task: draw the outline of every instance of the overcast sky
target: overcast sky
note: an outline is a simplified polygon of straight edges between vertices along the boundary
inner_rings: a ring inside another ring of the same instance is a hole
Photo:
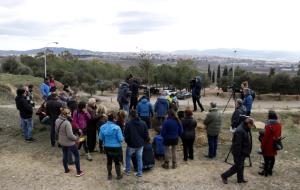
[[[300,2],[296,0],[0,0],[0,49],[12,49],[21,50],[44,47],[48,42],[59,41],[59,46],[102,51],[120,51],[161,50],[166,51],[190,49],[235,48],[275,50],[287,50],[300,51]]]

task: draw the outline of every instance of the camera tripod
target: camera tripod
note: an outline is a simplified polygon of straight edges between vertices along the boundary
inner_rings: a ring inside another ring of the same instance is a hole
[[[232,88],[232,92],[230,96],[224,109],[222,113],[223,113],[223,115],[226,110],[229,104],[229,103],[231,100],[232,98],[234,100],[235,106],[236,108],[236,96],[234,88]]]

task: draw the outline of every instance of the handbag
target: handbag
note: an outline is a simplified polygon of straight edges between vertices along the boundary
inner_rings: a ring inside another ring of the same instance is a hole
[[[279,137],[278,139],[273,139],[273,149],[277,151],[283,150],[284,147],[283,146],[282,140],[286,137],[281,138],[283,137]],[[273,134],[274,133],[274,129],[272,127],[271,129],[271,133]]]

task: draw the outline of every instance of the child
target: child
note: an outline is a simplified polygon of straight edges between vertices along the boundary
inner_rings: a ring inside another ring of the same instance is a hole
[[[154,137],[152,145],[153,145],[153,149],[155,158],[158,160],[160,160],[164,158],[164,149],[163,138],[160,134],[160,133],[159,131],[155,137]]]

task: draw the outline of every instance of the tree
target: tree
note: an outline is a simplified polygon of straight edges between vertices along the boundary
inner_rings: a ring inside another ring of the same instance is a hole
[[[213,69],[212,78],[212,83],[215,83],[215,71]]]
[[[81,86],[82,90],[90,94],[91,98],[93,95],[94,93],[95,95],[97,87],[96,84],[92,85],[91,85],[87,83],[83,83]]]
[[[223,75],[221,76],[225,77],[228,76],[228,69],[227,65],[225,65],[223,71]]]
[[[297,75],[300,76],[300,62],[299,60],[298,68]]]
[[[0,66],[2,67],[2,71],[5,73],[9,73],[16,74],[15,72],[18,68],[19,66],[20,68],[20,63],[18,62],[17,61],[15,57],[10,57]]]
[[[289,94],[292,90],[292,81],[290,75],[286,73],[280,73],[276,75],[275,74],[274,80],[272,86],[272,91],[275,92],[282,94]]]
[[[97,85],[99,90],[101,91],[101,95],[103,95],[103,92],[106,90],[112,89],[114,84],[113,85],[113,81],[103,80],[105,81],[100,81]]]
[[[146,83],[149,84],[150,78],[150,71],[153,66],[150,59],[150,54],[145,53],[141,53],[139,56],[138,63],[138,65],[141,70],[143,74],[143,78],[144,78]]]
[[[275,75],[275,68],[271,67],[269,73],[269,77],[271,77]]]
[[[210,79],[212,74],[211,71],[211,67],[209,63],[208,68],[208,76]]]
[[[220,65],[218,65],[217,72],[217,82],[221,77],[221,70]]]

